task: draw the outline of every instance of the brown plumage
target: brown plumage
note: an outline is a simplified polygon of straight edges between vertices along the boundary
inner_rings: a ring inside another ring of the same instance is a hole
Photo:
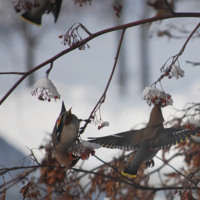
[[[57,120],[56,121],[52,135],[52,141],[54,148],[55,152],[55,156],[59,163],[69,168],[73,167],[78,161],[80,157],[74,157],[68,153],[69,148],[75,143],[77,138],[80,124],[80,120],[74,115],[71,113],[71,109],[68,111],[66,111],[65,106],[63,101],[61,112]]]
[[[127,150],[132,150],[137,151],[132,162],[123,170],[122,174],[131,177],[136,177],[137,172],[141,163],[146,162],[146,163],[154,165],[152,158],[156,155],[159,150],[174,145],[183,141],[193,136],[198,134],[198,132],[194,130],[179,129],[171,128],[164,128],[163,124],[164,120],[160,106],[155,106],[151,112],[149,121],[146,127],[142,129],[138,130],[133,130],[120,133],[108,136],[96,138],[90,138],[89,142],[93,142],[99,144],[104,147],[109,148],[113,148]]]

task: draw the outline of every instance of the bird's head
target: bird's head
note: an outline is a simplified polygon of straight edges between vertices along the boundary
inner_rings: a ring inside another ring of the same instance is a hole
[[[62,130],[64,124],[65,125],[69,125],[73,117],[72,113],[71,112],[72,106],[67,112],[65,108],[64,102],[63,101],[61,112],[57,120],[56,125],[58,130]]]
[[[61,133],[64,134],[68,134],[70,133],[70,129],[67,128],[67,129],[63,127],[73,124],[75,124],[75,127],[77,127],[77,131],[74,132],[76,133],[79,129],[79,123],[80,123],[77,117],[71,113],[71,107],[67,112],[64,103],[65,102],[62,102],[62,106],[60,114],[56,122],[53,133],[53,141],[54,145],[60,142]],[[64,128],[65,130],[63,133]]]
[[[164,120],[162,113],[161,107],[157,105],[155,106],[154,106],[151,112],[149,121],[147,126],[149,127],[150,126],[157,126],[163,124]]]

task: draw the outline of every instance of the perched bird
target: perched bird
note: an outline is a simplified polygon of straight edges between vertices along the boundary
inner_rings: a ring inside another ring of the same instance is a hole
[[[154,162],[152,159],[157,153],[160,149],[163,149],[179,143],[195,135],[198,135],[197,131],[193,130],[183,129],[168,128],[164,128],[163,124],[164,120],[162,113],[161,107],[157,105],[151,111],[149,122],[148,121],[147,127],[139,130],[132,130],[108,136],[95,138],[90,138],[89,142],[96,143],[104,147],[109,148],[114,148],[128,150],[135,150],[136,152],[132,162],[122,171],[122,175],[128,176],[132,178],[136,177],[139,168],[141,163],[145,162],[149,166],[152,164],[154,167]]]
[[[55,124],[52,136],[52,141],[55,152],[55,156],[59,163],[69,168],[73,167],[78,161],[80,157],[71,157],[74,155],[69,155],[68,150],[76,141],[78,134],[80,124],[80,120],[74,115],[71,113],[71,109],[67,112],[63,101],[62,103],[62,107],[61,112]]]
[[[62,0],[38,0],[38,2],[39,4],[35,6],[31,6],[29,10],[28,8],[28,11],[21,15],[21,18],[27,21],[36,25],[41,25],[42,17],[42,15],[46,12],[48,15],[51,11],[53,13],[55,20],[55,24],[58,18],[59,14],[61,8]]]

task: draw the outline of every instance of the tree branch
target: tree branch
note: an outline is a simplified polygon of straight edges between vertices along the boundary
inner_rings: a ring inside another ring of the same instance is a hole
[[[182,12],[179,13],[169,14],[161,16],[158,17],[158,16],[146,19],[141,20],[134,22],[118,26],[117,26],[103,30],[96,33],[92,34],[83,40],[75,44],[71,47],[61,52],[44,62],[32,69],[26,72],[11,88],[3,97],[0,101],[0,105],[5,101],[10,94],[14,91],[17,86],[31,74],[48,64],[51,63],[62,56],[76,49],[85,44],[91,40],[101,35],[103,35],[107,33],[112,32],[117,30],[130,28],[136,26],[141,25],[152,22],[159,21],[166,19],[174,18],[191,17],[200,17],[200,13],[180,13]]]

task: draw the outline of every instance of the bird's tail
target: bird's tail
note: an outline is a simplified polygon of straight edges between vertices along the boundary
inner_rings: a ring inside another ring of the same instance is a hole
[[[137,176],[137,172],[139,168],[139,166],[133,165],[133,162],[125,168],[121,173],[122,175],[127,176],[131,178],[135,178]]]
[[[31,16],[30,11],[28,11],[23,14],[21,16],[22,19],[29,22],[30,23],[34,24],[38,26],[41,26],[42,15],[32,15]]]

